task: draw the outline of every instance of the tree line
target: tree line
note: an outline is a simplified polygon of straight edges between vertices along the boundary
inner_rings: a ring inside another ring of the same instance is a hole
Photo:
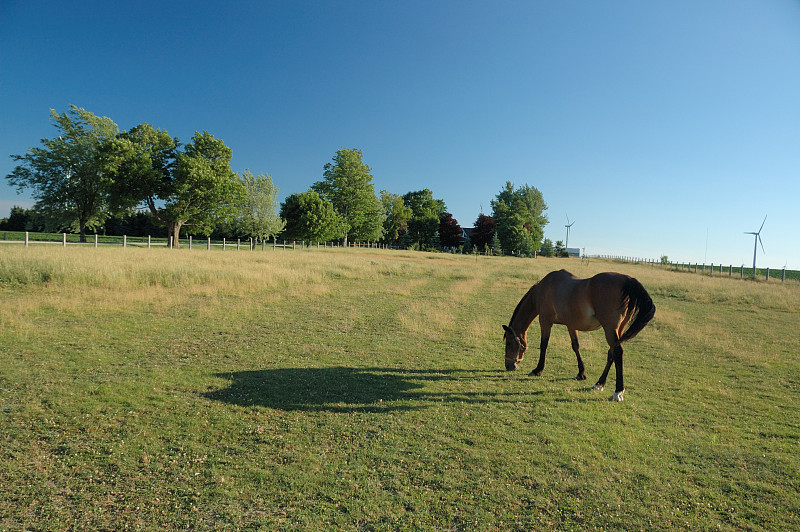
[[[549,240],[543,240],[547,205],[535,186],[506,184],[491,202],[492,216],[481,213],[465,237],[457,220],[447,210],[446,204],[428,188],[399,195],[383,190],[375,192],[372,172],[359,149],[339,149],[323,167],[321,179],[304,192],[291,194],[278,206],[278,189],[268,174],[255,175],[249,170],[236,174],[230,167],[233,150],[207,131],[196,132],[186,145],[166,131],[144,123],[122,132],[110,118],[98,116],[74,105],[66,112],[49,111],[58,136],[43,139],[25,153],[10,156],[18,164],[5,178],[20,191],[30,189],[36,202],[32,209],[13,208],[9,217],[0,221],[0,230],[36,230],[50,232],[75,232],[86,242],[86,233],[160,235],[172,238],[177,247],[181,234],[253,238],[257,242],[279,237],[288,240],[319,241],[369,241],[386,243],[409,249],[474,249],[528,255],[548,249]]]

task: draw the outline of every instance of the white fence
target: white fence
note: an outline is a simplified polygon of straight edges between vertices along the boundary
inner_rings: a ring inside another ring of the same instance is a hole
[[[316,247],[318,249],[344,247],[340,242],[288,242],[284,240],[280,243],[274,239],[270,242],[261,242],[257,245],[253,239],[230,241],[224,238],[220,241],[213,241],[209,236],[205,239],[195,239],[190,235],[187,239],[179,239],[177,243],[181,246],[187,246],[191,249],[196,248],[204,248],[208,250],[214,248],[243,250],[253,250],[259,247],[263,250],[268,248],[277,249],[304,249]],[[0,240],[4,244],[21,244],[27,247],[40,244],[59,245],[66,247],[68,245],[92,246],[96,247],[105,246],[119,246],[126,247],[130,246],[145,247],[173,247],[172,236],[169,240],[163,239],[153,240],[151,236],[130,239],[125,235],[117,237],[110,241],[105,236],[102,242],[99,235],[89,235],[92,241],[82,242],[69,241],[67,233],[61,233],[61,240],[47,240],[31,239],[29,232],[25,232],[22,240]],[[350,242],[346,247],[396,249],[395,246],[374,242]]]

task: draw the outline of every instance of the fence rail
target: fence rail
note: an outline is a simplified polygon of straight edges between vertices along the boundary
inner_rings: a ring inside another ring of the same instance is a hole
[[[604,256],[596,255],[591,258],[611,260],[626,263],[644,264],[668,269],[672,271],[704,275],[743,279],[763,279],[767,281],[779,279],[783,282],[794,280],[800,282],[800,271],[790,270],[785,267],[781,269],[759,268],[754,272],[752,267],[718,264],[712,263],[708,264],[696,262],[664,262],[660,260],[617,256]]]
[[[783,269],[758,268],[754,274],[753,268],[742,266],[685,262],[664,262],[659,260],[622,256],[594,255],[586,258],[610,260],[625,263],[643,264],[678,272],[743,279],[761,278],[767,281],[773,279],[800,281],[800,271]],[[0,233],[0,244],[21,244],[25,246],[43,244],[67,246],[77,246],[168,247],[173,247],[173,242],[165,238],[92,235],[88,235],[87,242],[79,242],[79,235],[68,233],[38,233],[6,231]],[[186,246],[190,249],[199,248],[229,250],[282,249],[337,248],[346,247],[342,242],[318,242],[278,241],[274,239],[257,243],[253,239],[221,240],[213,240],[209,237],[198,239],[190,237],[178,240],[178,246]],[[399,249],[398,247],[382,243],[369,242],[348,242],[347,248]]]
[[[87,242],[79,242],[79,235],[68,233],[38,233],[5,231],[1,234],[0,244],[21,244],[25,246],[43,244],[67,246],[89,246],[98,247],[102,246],[143,247],[173,247],[173,240],[165,238],[117,236],[87,235]],[[177,241],[177,247],[185,246],[191,249],[197,248],[230,250],[254,250],[260,247],[262,250],[267,248],[278,249],[339,248],[345,245],[341,242],[317,242],[276,240],[256,242],[252,239],[243,239],[229,240],[225,238],[218,240],[213,240],[209,237],[197,239],[190,236]],[[369,241],[367,242],[348,242],[347,247],[356,248],[397,249],[397,247],[382,243]]]

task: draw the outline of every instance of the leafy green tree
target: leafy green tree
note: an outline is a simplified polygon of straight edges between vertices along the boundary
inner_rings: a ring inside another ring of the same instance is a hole
[[[383,240],[388,243],[395,244],[399,242],[400,236],[405,230],[412,213],[411,208],[406,206],[404,202],[403,197],[383,190],[381,193],[381,201],[385,214]]]
[[[323,198],[313,189],[302,193],[294,193],[287,197],[281,205],[280,216],[285,222],[283,234],[288,240],[315,241],[319,242],[338,238],[342,235],[345,224],[342,218],[335,210],[331,203]]]
[[[555,255],[555,251],[553,243],[551,239],[546,238],[542,244],[540,250],[541,255],[547,257],[552,257]]]
[[[112,202],[118,208],[129,208],[141,204],[147,205],[153,216],[167,227],[168,236],[178,247],[181,228],[190,225],[198,234],[210,234],[216,225],[232,218],[236,213],[245,191],[243,184],[230,167],[232,150],[208,132],[196,132],[182,152],[177,151],[179,141],[170,137],[166,131],[156,130],[148,124],[142,124],[118,136],[111,145],[106,155],[106,166],[112,178]]]
[[[11,210],[9,217],[0,220],[0,230],[11,231],[25,231],[29,219],[29,215],[27,210],[19,206],[14,205]]]
[[[261,240],[266,240],[282,231],[285,226],[285,222],[277,214],[278,205],[276,200],[278,189],[273,183],[270,176],[261,174],[254,176],[249,170],[245,170],[240,176],[245,193],[237,215],[237,225],[244,234],[255,239],[256,244]]]
[[[108,144],[104,152],[104,159],[108,173],[111,177],[110,192],[111,206],[118,212],[127,213],[140,206],[146,206],[154,217],[166,225],[167,222],[161,212],[161,202],[175,193],[176,183],[174,173],[180,141],[161,129],[155,129],[149,124],[143,123],[119,134],[117,138]]]
[[[106,198],[106,177],[100,155],[102,145],[117,135],[118,127],[111,119],[97,116],[90,112],[72,105],[67,112],[60,114],[50,109],[51,119],[59,133],[57,138],[41,140],[42,147],[30,148],[26,154],[10,156],[18,164],[10,174],[6,176],[11,185],[17,186],[19,191],[30,187],[36,200],[35,209],[44,217],[48,229],[76,229],[82,242],[86,242],[86,229],[101,226],[108,214]]]
[[[491,249],[492,253],[496,255],[501,255],[503,250],[502,249],[501,243],[498,235],[495,233],[492,238]]]
[[[408,193],[403,196],[405,205],[411,209],[412,215],[408,222],[407,229],[409,237],[413,243],[417,244],[420,249],[429,249],[434,238],[434,233],[438,231],[440,217],[447,211],[443,200],[433,198],[433,192],[427,188],[422,190]]]
[[[558,239],[555,243],[554,248],[555,256],[560,257],[566,256],[566,249],[564,245],[564,242]]]
[[[506,182],[505,186],[492,202],[493,215],[496,225],[496,232],[500,240],[503,250],[508,253],[532,254],[539,247],[542,240],[544,227],[548,221],[544,213],[547,207],[541,194],[536,188],[527,185],[514,189],[512,182]]]
[[[404,204],[412,210],[412,217],[422,218],[433,217],[438,219],[445,213],[447,209],[444,201],[440,199],[435,199],[431,190],[427,188],[419,191],[409,192],[403,196]]]
[[[369,240],[378,241],[383,234],[384,210],[382,203],[375,194],[370,167],[363,163],[361,150],[353,149],[340,149],[335,153],[332,162],[324,165],[323,180],[312,185],[312,189],[331,203],[344,222],[344,240],[346,245],[349,238],[365,241]]]

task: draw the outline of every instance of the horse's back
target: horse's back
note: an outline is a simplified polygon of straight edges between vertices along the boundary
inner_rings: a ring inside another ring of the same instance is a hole
[[[577,330],[594,330],[600,326],[595,317],[595,310],[589,298],[588,289],[590,279],[579,278],[564,269],[550,272],[540,282],[541,289],[536,289],[541,295],[542,299],[539,303],[540,316],[544,316],[549,322],[566,325]]]
[[[589,294],[596,313],[601,322],[618,326],[625,323],[629,318],[627,304],[624,298],[624,289],[627,283],[635,279],[628,275],[612,272],[606,272],[590,277]]]

